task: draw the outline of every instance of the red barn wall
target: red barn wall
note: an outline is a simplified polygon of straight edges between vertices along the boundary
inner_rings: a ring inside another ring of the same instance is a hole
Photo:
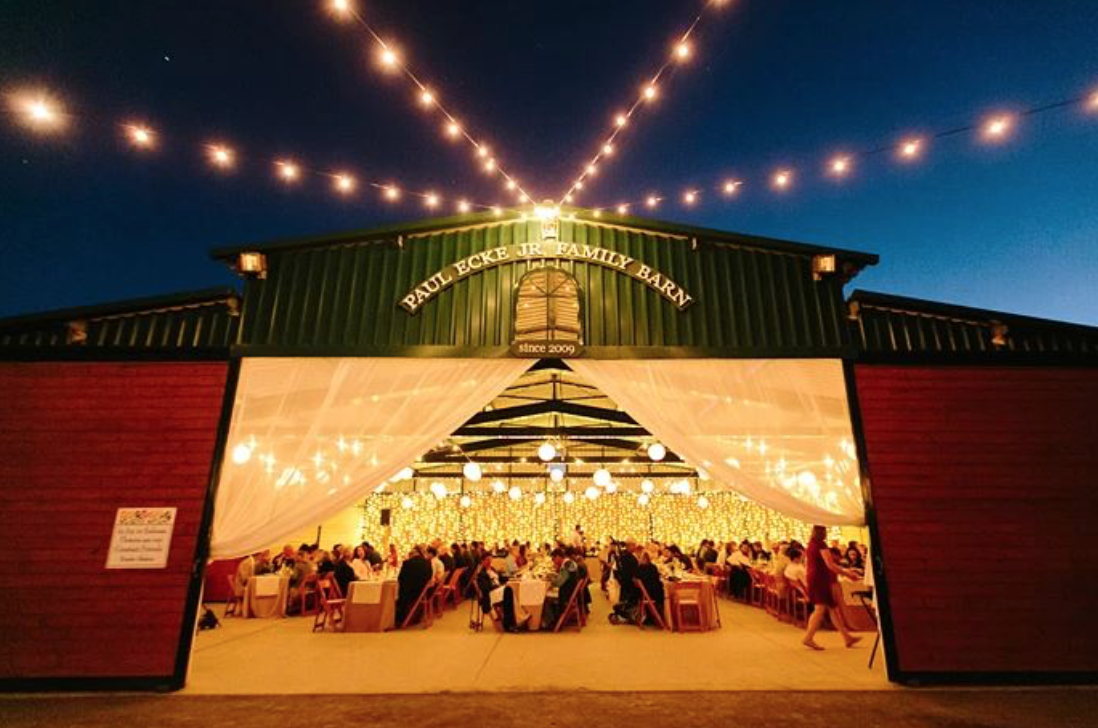
[[[227,376],[226,363],[0,363],[0,531],[4,539],[0,564],[0,679],[69,678],[161,678],[173,675]],[[167,568],[146,570],[104,569],[117,508],[135,506],[178,507]]]
[[[1098,368],[938,367],[859,365],[855,369],[870,480],[892,618],[898,670],[902,673],[1069,673],[1098,671],[1098,632],[1093,625],[1098,606],[1098,430]]]

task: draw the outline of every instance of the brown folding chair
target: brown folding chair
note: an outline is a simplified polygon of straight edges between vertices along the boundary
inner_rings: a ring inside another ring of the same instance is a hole
[[[445,610],[448,601],[452,601],[453,606],[457,606],[458,600],[457,596],[459,588],[459,580],[466,567],[460,567],[451,572],[449,579],[443,584],[439,585],[434,594],[435,606],[436,610],[440,613]]]
[[[579,580],[578,584],[574,588],[564,609],[559,616],[553,629],[554,633],[559,632],[570,616],[575,618],[577,628],[581,630],[585,622],[578,600],[579,595],[586,587],[588,579],[584,578]]]
[[[342,627],[346,600],[341,593],[338,583],[332,577],[324,577],[317,580],[317,594],[319,607],[314,618],[313,632],[326,630],[330,623],[333,628]]]
[[[701,583],[680,581],[674,585],[671,596],[676,630],[681,632],[690,631],[705,631],[702,622],[702,595]],[[693,612],[696,618],[691,628],[687,629],[687,624],[684,620],[684,607],[688,610]]]
[[[229,596],[225,606],[223,617],[226,618],[230,616],[244,616],[243,603],[244,594],[238,595],[236,592],[236,583],[235,576],[231,575],[225,575],[228,581],[229,591]]]
[[[787,599],[789,607],[789,612],[792,622],[796,626],[804,626],[807,622],[809,611],[809,601],[807,593],[804,587],[797,581],[787,579]]]
[[[634,578],[634,583],[641,595],[641,604],[637,614],[637,618],[635,622],[638,627],[643,629],[644,623],[644,614],[650,614],[661,630],[667,631],[669,629],[660,611],[654,601],[648,593],[643,583],[639,578]]]
[[[751,578],[751,585],[749,591],[749,603],[754,606],[763,607],[765,603],[766,595],[766,576],[764,572],[756,568],[749,568],[749,574]]]
[[[309,597],[313,597],[312,601],[314,613],[319,610],[319,600],[317,590],[317,582],[318,578],[316,574],[308,574],[303,579],[297,590],[296,594],[290,596],[291,607],[295,596],[299,604],[299,613],[303,616],[308,613],[308,609]]]
[[[429,581],[424,587],[409,611],[399,628],[400,629],[406,629],[413,623],[413,619],[417,612],[421,612],[420,626],[425,628],[430,626],[432,620],[431,599],[433,584]]]

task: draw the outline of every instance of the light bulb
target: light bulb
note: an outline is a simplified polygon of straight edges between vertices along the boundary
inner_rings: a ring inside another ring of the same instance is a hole
[[[464,464],[463,471],[465,478],[473,482],[478,482],[482,477],[482,470],[478,463],[470,461]]]
[[[562,482],[565,476],[565,472],[563,468],[559,467],[549,467],[549,475],[550,479],[554,482]]]
[[[572,504],[574,502],[575,498],[574,494],[570,490],[564,494],[563,499],[564,503],[568,504]]]
[[[606,485],[605,488],[606,493],[611,494],[615,493],[618,487],[616,482],[612,481]]]
[[[642,506],[647,506],[650,501],[650,497],[647,493],[643,493],[638,496],[637,501],[638,505]]]
[[[467,508],[471,506],[472,501],[469,495],[462,495],[459,500],[459,505],[463,508]]]
[[[541,492],[537,492],[534,497],[534,501],[536,505],[541,505],[545,503],[546,499],[545,493]]]
[[[128,136],[132,144],[137,147],[146,148],[153,146],[154,139],[153,132],[147,127],[139,125],[130,125],[126,127]]]
[[[414,506],[414,501],[409,496],[403,496],[401,503],[402,508],[406,510],[412,509]]]
[[[512,486],[508,491],[508,495],[511,500],[517,500],[521,499],[522,495],[521,489],[517,486]]]
[[[649,459],[655,462],[662,461],[666,455],[666,448],[660,442],[656,442],[649,445],[647,449],[647,455]]]
[[[537,452],[538,456],[544,463],[552,460],[557,456],[557,451],[554,445],[548,442],[545,442],[539,447]]]
[[[252,447],[244,442],[234,447],[232,454],[232,459],[235,464],[240,465],[244,464],[250,460],[252,453]]]
[[[697,502],[698,507],[702,509],[708,508],[709,502],[705,495],[703,495],[698,497]]]
[[[430,484],[430,490],[435,497],[440,500],[444,499],[448,494],[447,487],[442,483],[437,481]]]
[[[649,494],[653,492],[655,488],[654,482],[650,479],[645,478],[641,483],[641,489],[644,493]]]
[[[492,486],[493,490],[497,493],[502,493],[507,490],[507,488],[503,481],[497,479],[493,481]]]
[[[601,492],[599,489],[593,486],[589,486],[585,491],[584,494],[588,499],[593,501],[598,498]]]

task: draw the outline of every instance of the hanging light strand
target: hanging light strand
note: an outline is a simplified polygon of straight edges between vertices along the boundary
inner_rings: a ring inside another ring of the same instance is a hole
[[[660,80],[669,75],[671,69],[687,61],[693,54],[692,40],[698,27],[709,11],[725,4],[725,0],[705,0],[693,20],[679,37],[658,68],[641,87],[640,92],[625,111],[619,111],[613,116],[610,131],[600,142],[594,155],[582,165],[580,173],[560,198],[558,205],[572,202],[576,193],[584,189],[589,179],[597,175],[600,163],[603,159],[614,155],[618,147],[617,140],[636,115],[643,105],[656,101],[660,94]]]
[[[330,11],[338,17],[352,20],[363,29],[377,47],[379,63],[384,70],[401,73],[414,87],[417,95],[417,103],[426,110],[436,109],[444,119],[443,132],[447,138],[466,141],[474,151],[474,162],[480,171],[487,174],[498,174],[504,182],[505,189],[514,195],[521,204],[534,200],[521,183],[504,169],[498,157],[483,140],[477,139],[441,99],[437,91],[419,78],[412,70],[393,44],[385,39],[359,11],[352,0],[332,0],[329,4]]]
[[[860,161],[889,154],[900,164],[916,163],[928,154],[935,141],[962,135],[973,135],[984,145],[1005,143],[1022,120],[1059,110],[1078,108],[1090,116],[1098,114],[1098,90],[1089,93],[1031,107],[1015,112],[1002,112],[986,115],[977,122],[945,128],[936,132],[903,136],[891,142],[871,147],[859,152],[834,153],[825,159],[819,175],[834,182],[842,181],[854,172]],[[634,208],[655,209],[669,198],[678,199],[684,208],[694,208],[700,205],[708,192],[712,199],[734,200],[748,183],[741,177],[723,177],[708,187],[686,186],[678,196],[651,191],[642,196],[595,208],[599,216],[607,209],[622,215],[627,214]],[[787,194],[795,187],[798,177],[796,165],[783,165],[758,176],[756,187],[766,187],[778,194]]]

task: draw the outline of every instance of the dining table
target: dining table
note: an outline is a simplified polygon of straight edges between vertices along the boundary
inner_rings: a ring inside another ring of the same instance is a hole
[[[859,632],[876,632],[878,628],[875,619],[866,609],[861,599],[856,593],[868,591],[869,587],[862,581],[853,581],[843,578],[838,581],[841,593],[840,610],[845,624],[850,631]]]
[[[396,579],[371,579],[354,581],[350,583],[343,612],[343,632],[381,632],[394,629],[398,583]]]
[[[246,585],[242,608],[244,617],[255,618],[280,618],[286,616],[290,579],[289,575],[271,574],[252,576]]]
[[[676,618],[676,607],[680,594],[693,589],[697,585],[698,610],[697,623],[702,631],[717,629],[718,623],[716,596],[711,579],[691,574],[685,574],[675,577],[665,577],[663,581],[665,597],[664,602],[664,619],[669,628],[675,631],[683,631],[683,624],[679,624]],[[684,611],[693,612],[694,608],[692,604],[690,607],[684,607]],[[691,617],[684,616],[684,622]]]

